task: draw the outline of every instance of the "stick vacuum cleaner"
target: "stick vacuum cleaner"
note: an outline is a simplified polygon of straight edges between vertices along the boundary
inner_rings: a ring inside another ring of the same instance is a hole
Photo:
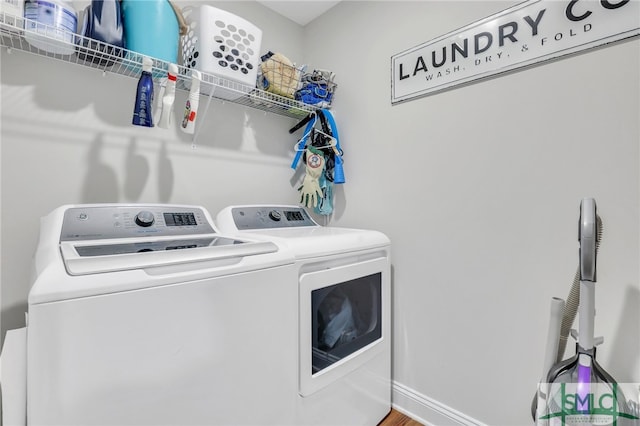
[[[593,198],[584,198],[581,203],[578,235],[579,245],[579,266],[567,303],[558,297],[551,300],[551,313],[542,378],[532,404],[531,410],[533,418],[537,425],[603,425],[640,426],[640,408],[637,402],[626,399],[617,382],[596,362],[596,346],[604,342],[602,337],[594,337],[596,257],[602,233],[602,223],[596,212],[596,204]],[[564,352],[568,330],[573,322],[577,309],[579,318],[578,331],[571,329],[571,335],[577,340],[575,356],[561,361]]]

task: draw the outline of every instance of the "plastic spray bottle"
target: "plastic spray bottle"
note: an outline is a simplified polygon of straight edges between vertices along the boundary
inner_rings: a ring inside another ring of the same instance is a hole
[[[168,69],[167,82],[162,102],[162,112],[158,123],[158,127],[165,128],[169,128],[171,121],[173,106],[175,99],[175,90],[178,72],[178,68],[176,64],[171,63]]]
[[[142,73],[138,83],[137,88],[132,124],[148,127],[153,127],[152,111],[154,94],[153,90],[154,88],[153,84],[152,69],[153,61],[151,58],[144,56],[142,63]]]
[[[155,93],[155,106],[153,110],[153,116],[160,117],[162,113],[162,107],[163,99],[167,82],[167,77],[162,77],[159,81],[156,88],[158,93]]]
[[[181,125],[181,129],[188,134],[193,134],[195,129],[195,122],[199,105],[200,89],[201,76],[200,72],[196,70],[191,70],[191,78],[192,76],[190,92],[186,102],[183,119]]]

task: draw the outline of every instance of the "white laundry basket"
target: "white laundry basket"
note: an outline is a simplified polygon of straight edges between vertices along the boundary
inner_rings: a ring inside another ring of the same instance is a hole
[[[188,33],[181,38],[182,63],[185,67],[195,69],[214,76],[214,81],[207,81],[206,76],[202,81],[216,84],[203,84],[200,90],[207,95],[214,86],[213,96],[225,99],[234,100],[244,95],[255,88],[257,73],[260,62],[260,54],[262,31],[250,22],[229,12],[207,5],[202,5],[196,7],[188,6],[183,9],[183,14],[188,25]]]

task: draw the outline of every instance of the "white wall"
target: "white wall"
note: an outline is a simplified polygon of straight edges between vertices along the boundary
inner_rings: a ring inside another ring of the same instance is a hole
[[[395,106],[390,105],[390,56],[483,18],[519,2],[488,1],[370,2],[344,1],[305,28],[307,52],[318,62],[335,71],[339,85],[335,106],[345,157],[346,184],[335,222],[339,225],[379,229],[391,236],[393,259],[393,377],[396,382],[395,403],[434,424],[455,424],[438,413],[439,404],[445,404],[444,413],[460,413],[475,421],[496,425],[530,424],[530,404],[541,373],[550,297],[566,297],[577,266],[577,228],[580,199],[594,196],[605,227],[598,265],[596,334],[605,335],[605,343],[598,351],[598,360],[620,382],[640,382],[639,188],[640,40],[627,42]],[[566,356],[574,351],[571,343]]]
[[[549,300],[552,296],[566,297],[577,263],[577,225],[579,200],[586,196],[595,196],[606,230],[599,259],[596,332],[607,337],[598,359],[618,380],[640,382],[639,303],[640,187],[638,41],[631,41],[393,107],[390,103],[390,56],[503,9],[516,2],[359,2],[345,1],[303,29],[254,2],[228,2],[219,6],[249,19],[264,30],[263,50],[280,50],[309,63],[336,71],[339,85],[335,106],[345,157],[346,184],[337,189],[335,225],[382,229],[393,242],[393,371],[396,389],[407,389],[421,402],[442,404],[477,421],[498,425],[530,424],[529,407],[540,374]],[[1,49],[1,169],[2,331],[22,325],[28,287],[29,264],[37,239],[39,218],[60,204],[96,201],[200,203],[214,212],[231,203],[297,202],[289,163],[295,138],[288,134],[289,119],[214,100],[196,150],[178,130],[139,129],[129,125],[136,81]],[[446,420],[423,404],[412,405],[396,391],[396,403],[428,421],[442,425]]]
[[[204,121],[194,150],[190,139],[175,126],[171,130],[142,128],[130,125],[137,80],[71,64],[3,48],[0,53],[1,91],[1,200],[2,212],[1,241],[2,257],[1,286],[2,340],[6,330],[24,325],[31,259],[37,243],[40,218],[59,205],[92,202],[116,202],[183,203],[204,205],[213,215],[227,205],[242,203],[294,203],[298,200],[290,164],[295,137],[287,131],[297,120],[214,100],[205,116],[206,98],[201,98],[199,119]],[[303,57],[302,27],[255,2],[208,2],[243,17],[263,30],[262,52],[269,50],[286,52],[293,58]],[[184,105],[186,92],[178,91],[176,105]],[[78,11],[82,9],[84,1],[74,3]]]

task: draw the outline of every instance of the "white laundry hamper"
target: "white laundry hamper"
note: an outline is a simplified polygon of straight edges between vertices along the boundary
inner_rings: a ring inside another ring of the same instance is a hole
[[[260,54],[262,31],[252,23],[229,12],[207,5],[183,7],[183,14],[188,26],[188,33],[181,38],[181,54],[183,66],[194,69],[213,76],[213,81],[205,75],[202,79],[204,83],[201,87],[201,92],[208,95],[213,87],[213,96],[224,99],[234,100],[243,96],[255,88],[257,73],[260,62]],[[190,80],[186,80],[186,85],[190,88]]]

